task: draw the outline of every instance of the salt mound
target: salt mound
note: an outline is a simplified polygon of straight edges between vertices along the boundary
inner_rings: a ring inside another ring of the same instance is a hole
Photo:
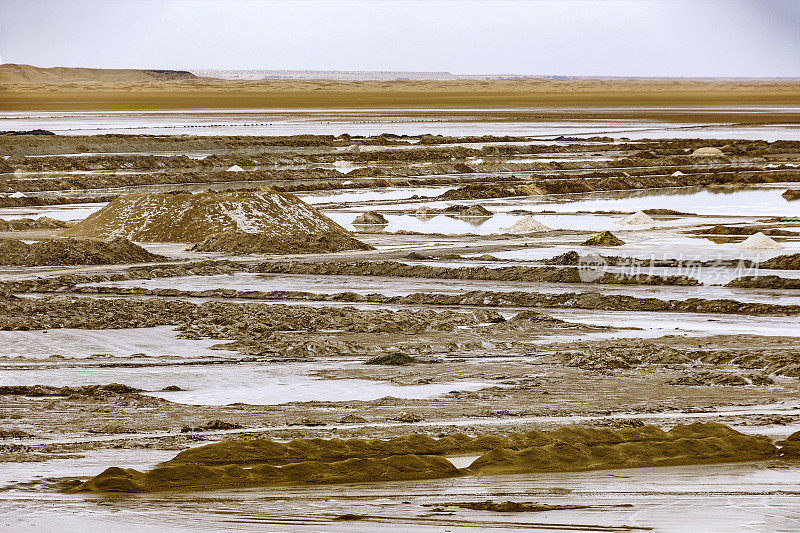
[[[723,152],[719,148],[713,147],[703,147],[696,149],[692,152],[691,156],[708,157],[715,157],[724,156]]]
[[[67,236],[102,238],[123,237],[136,241],[197,243],[217,234],[229,232],[260,234],[264,237],[289,244],[294,240],[327,233],[350,235],[346,230],[314,208],[306,204],[292,194],[278,192],[270,188],[258,191],[233,191],[168,194],[134,194],[120,196],[88,218],[63,232]]]
[[[244,170],[243,168],[237,165],[233,165],[227,169],[227,172],[243,172]]]
[[[653,224],[656,222],[650,216],[642,211],[639,211],[618,221],[619,224],[628,225],[644,225]]]
[[[683,172],[679,171],[675,171],[671,176],[673,177],[677,177],[685,175]]]
[[[783,249],[783,246],[768,236],[761,232],[757,232],[738,245],[738,248],[752,250],[776,250]]]
[[[551,231],[551,229],[540,222],[531,215],[525,215],[511,226],[506,228],[501,228],[501,231],[514,234],[524,234]]]

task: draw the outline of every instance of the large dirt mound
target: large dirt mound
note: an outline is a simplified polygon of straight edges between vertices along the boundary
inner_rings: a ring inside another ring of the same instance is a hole
[[[82,265],[137,263],[165,260],[164,256],[154,254],[135,244],[123,238],[117,238],[107,242],[67,238],[57,240],[28,243],[14,239],[0,239],[0,264],[18,266]]]
[[[282,193],[268,188],[261,191],[240,191],[164,194],[140,194],[120,196],[105,207],[73,227],[65,230],[64,235],[102,238],[123,237],[136,241],[204,243],[201,249],[245,253],[250,249],[274,251],[276,243],[283,243],[285,251],[291,251],[292,243],[339,236],[341,240],[351,236],[349,232],[292,194]],[[241,233],[257,234],[258,238],[242,238]],[[229,234],[206,243],[207,238],[221,234]]]
[[[186,490],[300,483],[341,483],[442,478],[465,474],[519,473],[541,471],[564,471],[754,460],[777,457],[778,451],[765,437],[744,435],[720,423],[677,425],[667,433],[654,426],[614,430],[567,426],[548,432],[535,431],[501,436],[488,434],[472,437],[460,433],[437,439],[418,434],[388,439],[297,439],[284,443],[264,439],[227,441],[188,449],[148,472],[112,467],[77,487],[76,491],[119,492],[143,492],[181,489]],[[487,451],[467,469],[459,471],[442,456]]]

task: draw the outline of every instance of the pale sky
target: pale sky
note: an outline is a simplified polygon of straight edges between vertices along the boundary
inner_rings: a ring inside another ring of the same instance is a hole
[[[800,0],[536,1],[329,1],[75,0],[0,0],[0,56],[5,63],[24,63],[39,66],[76,66],[114,68],[177,68],[449,71],[457,74],[504,73],[539,75],[800,77]]]

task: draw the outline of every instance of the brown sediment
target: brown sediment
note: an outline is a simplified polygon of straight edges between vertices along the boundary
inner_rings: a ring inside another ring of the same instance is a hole
[[[8,220],[0,219],[0,231],[24,231],[36,229],[62,229],[69,226],[69,224],[63,221],[50,218],[51,217],[40,217],[35,219],[29,218],[24,218]]]
[[[655,311],[726,314],[737,314],[761,316],[770,315],[792,315],[800,313],[800,305],[792,305],[746,302],[729,299],[714,299],[692,298],[684,300],[667,300],[656,298],[643,298],[626,295],[608,295],[597,292],[585,292],[543,293],[524,291],[495,291],[473,290],[458,294],[416,293],[400,296],[389,296],[378,294],[361,294],[350,292],[323,294],[295,291],[239,291],[231,289],[212,289],[189,291],[168,288],[150,289],[141,287],[89,286],[75,287],[69,286],[70,291],[81,294],[103,294],[198,298],[229,298],[263,300],[288,300],[350,302],[355,303],[363,302],[387,304],[468,307],[522,307],[563,308],[629,311]],[[38,292],[63,291],[67,288],[43,286]],[[14,292],[21,292],[22,285],[15,285]]]
[[[546,512],[546,511],[584,509],[591,508],[591,506],[581,505],[567,505],[504,501],[506,502],[494,502],[489,500],[478,502],[450,502],[427,504],[427,506],[434,507],[455,507],[473,510],[481,510],[494,512],[507,513]]]
[[[791,457],[800,457],[800,431],[793,433],[785,439],[776,443],[780,448],[781,455]]]
[[[339,231],[325,231],[313,234],[298,234],[289,239],[262,233],[249,233],[239,231],[218,233],[195,245],[190,249],[201,252],[220,252],[240,254],[295,254],[337,252],[348,250],[370,250],[375,248],[360,241],[347,232]]]
[[[751,371],[744,377],[733,374],[707,371],[698,372],[691,376],[681,376],[677,378],[680,385],[700,385],[731,384],[735,381],[742,385],[771,385],[770,375],[781,375],[791,377],[800,377],[800,354],[795,350],[787,348],[757,348],[753,347],[746,349],[713,347],[706,349],[672,346],[661,341],[650,343],[617,340],[612,342],[597,342],[580,345],[575,349],[559,350],[559,359],[566,365],[588,370],[603,371],[634,368],[645,365],[731,365]],[[758,374],[751,373],[756,370],[762,371]]]
[[[479,475],[642,467],[744,461],[777,457],[779,450],[764,437],[744,435],[724,425],[715,423],[697,423],[689,425],[677,425],[667,433],[654,426],[613,430],[566,426],[553,431],[514,434],[504,437],[494,435],[468,436],[460,433],[436,440],[420,434],[386,440],[297,439],[285,444],[263,439],[244,441],[228,441],[185,450],[172,459],[147,472],[113,467],[79,485],[73,491],[118,492],[150,492],[168,490],[197,490],[234,487],[361,482],[443,478],[461,475]],[[458,470],[442,456],[486,451],[468,469]]]
[[[464,200],[552,194],[584,193],[598,191],[615,191],[657,188],[772,182],[776,176],[751,172],[738,172],[724,173],[719,171],[679,176],[649,175],[640,174],[635,176],[611,177],[563,177],[555,179],[543,179],[533,176],[528,180],[508,181],[504,183],[471,183],[443,193],[437,198],[443,200]],[[796,181],[800,180],[800,171],[781,172],[781,180]]]
[[[617,431],[589,430],[567,427],[552,433],[562,432],[563,439],[543,439],[531,441],[531,446],[517,449],[499,447],[475,460],[467,469],[470,474],[485,475],[510,474],[541,472],[590,470],[608,468],[629,468],[756,460],[777,457],[777,448],[765,437],[744,435],[724,425],[715,423],[697,423],[688,425],[679,425],[666,432],[652,426],[622,429]]]
[[[380,261],[364,262],[266,262],[255,267],[252,272],[322,275],[374,276],[446,279],[509,281],[577,283],[583,283],[578,268],[560,268],[548,266],[517,266],[493,268],[481,267],[444,267],[425,265],[412,265],[391,261]],[[605,273],[591,282],[605,284],[681,285],[686,286],[701,285],[696,279],[680,276],[633,275]]]
[[[793,236],[800,235],[800,232],[751,225],[745,226],[716,225],[708,228],[700,228],[686,231],[686,233],[698,235],[731,235],[740,236],[744,235],[748,236],[758,232],[771,236]]]
[[[790,189],[785,191],[781,196],[787,200],[792,201],[800,199],[800,190],[794,189]]]
[[[759,264],[760,268],[782,270],[796,270],[800,269],[800,253],[794,253],[796,254],[780,255],[763,261]]]
[[[30,243],[13,239],[0,239],[0,265],[27,266],[71,265],[91,265],[152,262],[166,260],[164,256],[152,253],[124,238],[116,238],[109,241],[100,241],[85,239],[64,238]]]
[[[758,276],[746,276],[737,278],[729,282],[724,286],[733,288],[786,289],[800,289],[800,279],[786,278],[774,275],[760,275]]]
[[[751,374],[746,376],[720,372],[716,372],[704,371],[670,380],[666,383],[670,385],[693,386],[745,386],[749,385],[760,386],[774,385],[774,380],[768,376],[761,374]]]

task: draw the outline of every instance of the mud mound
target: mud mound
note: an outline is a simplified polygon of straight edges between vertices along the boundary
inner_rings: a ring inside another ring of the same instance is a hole
[[[719,372],[701,372],[688,376],[684,376],[667,381],[667,385],[686,386],[744,386],[749,385],[762,386],[774,384],[774,380],[768,376],[761,374],[752,374],[746,377],[734,374]]]
[[[544,264],[553,265],[576,266],[580,264],[581,260],[580,254],[576,251],[569,251],[549,259],[547,259],[542,261]]]
[[[492,212],[480,205],[475,205],[464,210],[459,213],[459,216],[464,217],[489,217],[494,216]]]
[[[720,157],[724,155],[723,151],[721,149],[714,147],[702,147],[694,150],[691,155],[697,157]]]
[[[583,245],[588,246],[598,246],[603,247],[620,246],[626,243],[614,235],[609,231],[605,231],[589,239],[584,242]]]
[[[785,278],[773,275],[765,276],[746,276],[737,278],[729,282],[724,286],[734,288],[750,288],[787,289],[796,289],[800,288],[800,279]]]
[[[789,201],[792,201],[800,199],[800,190],[794,189],[790,189],[785,191],[782,195],[782,197]]]
[[[483,435],[477,437],[455,434],[437,440],[423,435],[410,435],[386,440],[370,439],[296,439],[285,444],[263,439],[220,442],[182,451],[173,459],[145,473],[114,466],[77,487],[72,491],[125,492],[147,492],[169,490],[199,490],[217,488],[278,485],[297,483],[340,483],[444,478],[465,474],[498,474],[676,465],[755,460],[776,457],[779,451],[765,437],[744,435],[722,424],[696,424],[676,426],[667,433],[654,426],[628,427],[616,430],[568,426],[549,432],[532,431],[505,436]],[[459,471],[441,455],[475,452],[488,450],[467,469]]]
[[[588,439],[566,427],[558,442],[546,442],[517,451],[499,447],[480,457],[467,469],[472,474],[510,474],[555,471],[575,471],[614,468],[630,468],[757,460],[777,456],[777,449],[766,437],[745,435],[721,424],[712,423],[702,424],[698,423],[685,426],[677,426],[666,433],[650,426],[651,436],[646,439],[637,439],[637,434],[642,428],[627,428],[605,434],[597,433],[595,439]],[[635,438],[627,438],[627,432]]]
[[[788,436],[787,439],[777,442],[777,445],[780,446],[780,451],[782,455],[787,456],[795,456],[800,457],[800,430]]]
[[[105,207],[71,228],[65,230],[64,235],[101,238],[122,237],[137,241],[156,242],[176,242],[199,243],[216,234],[234,232],[261,234],[266,238],[290,240],[330,233],[349,235],[347,231],[314,208],[306,204],[292,194],[283,193],[267,188],[259,191],[238,191],[166,194],[137,194],[120,196]]]
[[[449,503],[427,504],[428,506],[441,507],[455,507],[473,510],[481,510],[506,513],[537,512],[541,512],[557,510],[585,509],[589,507],[582,505],[558,505],[507,501],[499,503],[488,500],[480,502],[467,502]]]
[[[373,365],[407,366],[416,363],[417,359],[406,354],[396,353],[386,354],[373,357],[367,360],[364,364]]]
[[[749,236],[758,230],[758,226],[738,226],[716,225],[709,228],[693,230],[686,232],[698,235],[745,235]],[[772,229],[762,229],[761,233],[770,236],[793,236],[799,234],[794,231],[771,228]]]
[[[139,263],[164,260],[164,256],[154,254],[135,244],[123,238],[117,238],[107,242],[67,238],[48,241],[35,242],[29,244],[19,240],[11,239],[0,239],[0,265],[19,266],[84,265]]]
[[[737,245],[737,248],[751,250],[772,250],[783,249],[783,246],[761,232],[759,232],[750,236],[741,243]]]
[[[572,283],[582,283],[581,275],[577,268],[565,268],[549,266],[516,266],[489,268],[484,266],[466,267],[447,267],[428,265],[412,265],[391,261],[364,261],[351,263],[337,262],[265,262],[256,266],[253,271],[261,273],[273,273],[319,275],[374,276],[385,277],[399,277],[473,280]],[[701,284],[695,279],[684,275],[674,276],[640,275],[622,276],[609,272],[591,282],[597,283],[692,286]]]
[[[24,231],[38,229],[62,229],[69,226],[66,222],[47,217],[33,218],[24,218],[8,220],[0,219],[0,231]]]
[[[367,211],[361,215],[356,218],[353,222],[353,224],[358,225],[384,225],[389,224],[385,217],[379,213],[372,211]]]
[[[170,490],[193,490],[256,486],[266,486],[305,483],[321,484],[431,479],[457,476],[460,472],[446,459],[434,456],[404,455],[381,458],[357,458],[328,463],[312,461],[287,464],[280,467],[261,465],[245,468],[232,464],[212,467],[192,464],[167,465],[142,473],[135,470],[112,467],[78,487],[79,491],[116,492],[148,492]]]
[[[368,250],[373,248],[347,233],[331,231],[314,234],[301,234],[288,239],[284,237],[277,237],[262,233],[228,232],[217,234],[192,247],[193,251],[208,252],[219,252],[241,254],[291,254],[314,253],[337,252],[347,250]]]
[[[619,224],[628,225],[648,225],[655,224],[655,220],[653,219],[647,214],[642,211],[638,211],[618,221]]]
[[[794,254],[777,256],[764,261],[760,263],[760,268],[768,269],[787,270],[796,270],[800,269],[800,253],[796,253]]]
[[[490,184],[476,183],[478,184],[470,184],[454,189],[446,191],[437,197],[437,199],[444,200],[461,200],[480,199],[534,195],[545,193],[542,189],[532,184],[520,184],[512,185]]]
[[[501,231],[514,234],[526,234],[550,231],[551,229],[537,220],[532,216],[526,215],[509,227],[505,228],[501,228]]]

